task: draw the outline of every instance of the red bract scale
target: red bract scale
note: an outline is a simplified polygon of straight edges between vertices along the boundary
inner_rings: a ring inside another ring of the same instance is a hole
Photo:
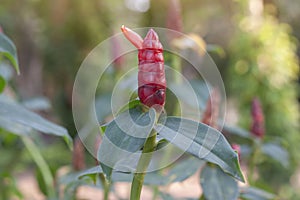
[[[122,30],[125,36],[134,46],[138,48],[139,53],[138,54],[139,67],[138,78],[138,95],[142,103],[150,107],[154,105],[158,105],[163,106],[165,103],[166,86],[166,82],[164,68],[163,47],[159,40],[157,33],[152,29],[149,30],[143,41],[138,34],[127,28],[122,25]]]
[[[253,98],[251,111],[252,119],[252,123],[251,130],[252,134],[259,138],[261,138],[264,136],[265,132],[264,121],[264,117],[260,102],[258,98],[255,98],[254,100]]]

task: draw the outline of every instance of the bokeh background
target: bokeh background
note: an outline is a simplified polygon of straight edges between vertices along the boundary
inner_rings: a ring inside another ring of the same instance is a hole
[[[226,88],[228,103],[229,123],[238,125],[245,129],[249,129],[251,122],[250,106],[254,97],[258,97],[261,102],[265,116],[266,128],[266,140],[275,138],[290,154],[290,164],[287,169],[273,160],[267,159],[257,166],[261,173],[261,181],[256,184],[270,191],[274,191],[289,199],[299,199],[300,178],[299,163],[300,158],[299,149],[300,136],[299,127],[299,60],[300,50],[299,46],[300,36],[300,0],[294,0],[140,0],[112,0],[108,1],[98,0],[83,1],[79,0],[1,0],[0,7],[0,24],[6,35],[8,35],[16,45],[19,57],[21,76],[13,76],[11,82],[12,86],[17,89],[16,98],[22,101],[38,97],[47,98],[53,108],[39,113],[65,127],[74,138],[77,133],[73,123],[71,106],[72,102],[72,89],[75,76],[80,64],[90,51],[103,40],[119,32],[122,24],[132,27],[164,27],[176,30],[188,34],[192,33],[204,39],[203,45],[214,60],[222,75]],[[46,145],[41,145],[41,149],[54,173],[62,166],[66,166],[72,164],[72,154],[62,141],[51,138],[46,140]],[[38,172],[31,169],[33,165],[26,153],[8,163],[5,157],[10,157],[10,150],[1,146],[0,163],[7,163],[0,171],[13,166],[16,185],[26,177],[38,176]],[[20,145],[15,140],[11,145],[21,149]],[[86,154],[86,162],[95,162]]]

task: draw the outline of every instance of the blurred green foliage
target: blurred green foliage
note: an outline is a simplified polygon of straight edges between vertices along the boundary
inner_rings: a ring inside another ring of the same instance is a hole
[[[257,168],[261,171],[261,180],[265,183],[271,183],[273,187],[277,188],[279,182],[287,184],[290,184],[289,180],[294,171],[299,165],[299,144],[300,139],[299,130],[299,104],[297,100],[297,88],[299,88],[297,81],[299,74],[299,66],[297,54],[297,40],[292,34],[291,27],[287,24],[279,22],[271,11],[274,9],[274,5],[265,5],[265,11],[257,15],[251,13],[245,16],[243,12],[237,13],[236,20],[237,28],[232,38],[229,48],[229,60],[227,68],[226,82],[229,94],[237,104],[240,117],[240,124],[245,128],[250,127],[251,118],[250,111],[251,100],[255,97],[259,97],[262,102],[263,110],[265,114],[266,132],[266,140],[275,139],[280,143],[287,148],[290,153],[292,164],[288,170],[281,166],[269,160],[265,160],[259,164]],[[242,5],[241,8],[246,9]]]
[[[257,18],[249,9],[249,1],[235,1],[181,0],[183,32],[200,34],[207,42],[220,45],[225,49],[226,57],[222,58],[212,55],[221,71],[225,81],[229,98],[236,102],[241,126],[247,130],[250,126],[250,103],[254,97],[258,96],[262,102],[266,123],[266,141],[276,139],[291,153],[291,165],[287,171],[280,164],[266,159],[259,162],[258,168],[263,172],[259,183],[271,190],[279,189],[281,193],[287,192],[291,199],[295,194],[294,190],[289,187],[290,177],[299,166],[299,144],[300,140],[299,127],[299,104],[297,100],[297,79],[299,75],[299,66],[297,54],[300,31],[299,21],[300,13],[300,4],[298,0],[284,1],[274,0],[264,1],[263,10]],[[40,0],[1,0],[0,9],[0,25],[16,44],[20,58],[20,70],[23,77],[16,77],[10,84],[14,87],[19,87],[17,98],[22,99],[35,96],[46,95],[53,103],[55,113],[51,113],[55,118],[58,114],[63,126],[67,127],[71,136],[76,134],[71,111],[71,98],[72,88],[77,69],[85,57],[98,43],[119,31],[120,24],[125,24],[131,27],[154,26],[166,27],[167,10],[169,1],[161,0],[150,1],[150,8],[143,11],[137,11],[133,5],[128,5],[128,0],[97,1],[61,0],[44,1]],[[45,150],[50,162],[57,169],[60,164],[66,164],[69,159],[62,158],[67,151],[57,157],[56,152]],[[5,144],[2,151],[9,151],[8,145],[14,145],[18,148],[22,148],[17,139],[11,138]],[[0,161],[11,158],[9,152]],[[65,162],[60,163],[59,158]],[[282,188],[280,183],[285,184]],[[43,89],[35,88],[39,86]]]

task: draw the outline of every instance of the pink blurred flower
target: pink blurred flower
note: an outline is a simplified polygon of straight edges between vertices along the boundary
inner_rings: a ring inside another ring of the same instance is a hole
[[[114,60],[113,63],[115,70],[121,70],[122,67],[124,63],[124,56],[119,55],[121,54],[121,49],[122,47],[119,40],[118,41],[118,37],[112,37],[111,44],[111,55]]]
[[[217,129],[219,128],[217,122],[218,122],[219,112],[220,96],[219,92],[217,88],[213,88],[211,95],[207,102],[205,111],[204,111],[202,119],[202,123],[204,123],[212,127]]]
[[[72,159],[72,163],[74,170],[79,171],[77,170],[81,170],[85,168],[85,150],[83,145],[79,137],[76,137],[74,141],[74,149]]]
[[[252,102],[251,112],[252,118],[251,133],[255,136],[259,138],[263,138],[265,132],[264,115],[262,109],[261,104],[258,98],[254,98]]]
[[[233,150],[237,152],[239,161],[241,162],[241,146],[238,144],[234,143],[231,145]]]
[[[232,149],[236,151],[240,157],[241,149],[241,148],[239,144],[233,143],[232,145]]]

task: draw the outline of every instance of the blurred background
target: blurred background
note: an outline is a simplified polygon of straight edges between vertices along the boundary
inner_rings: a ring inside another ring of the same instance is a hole
[[[79,0],[1,0],[0,7],[0,24],[5,34],[9,36],[15,44],[18,52],[21,76],[13,76],[11,83],[12,87],[17,89],[16,97],[23,101],[37,97],[44,97],[50,101],[53,109],[40,113],[44,116],[66,127],[73,138],[77,134],[73,122],[71,106],[72,102],[72,89],[75,76],[80,64],[90,51],[103,40],[119,32],[122,24],[132,28],[145,27],[165,27],[188,34],[193,33],[203,40],[203,45],[213,59],[220,71],[225,84],[228,101],[229,124],[236,124],[248,130],[251,125],[251,119],[250,108],[254,96],[260,99],[265,116],[265,140],[276,139],[290,154],[290,164],[288,169],[270,159],[259,162],[258,167],[261,172],[261,180],[256,184],[270,191],[274,191],[289,199],[298,199],[300,186],[299,149],[300,136],[299,127],[299,60],[300,50],[299,46],[300,36],[300,0],[294,0],[178,0],[112,0],[108,1],[98,0],[83,1]],[[62,141],[49,140],[48,144],[41,148],[50,166],[53,171],[72,162],[72,155]],[[25,156],[20,163],[14,162],[16,166],[15,173],[19,178],[28,175],[23,173],[31,167],[31,161]],[[0,151],[0,163],[5,150]],[[94,160],[86,155],[87,162]],[[62,152],[58,156],[57,151]]]

